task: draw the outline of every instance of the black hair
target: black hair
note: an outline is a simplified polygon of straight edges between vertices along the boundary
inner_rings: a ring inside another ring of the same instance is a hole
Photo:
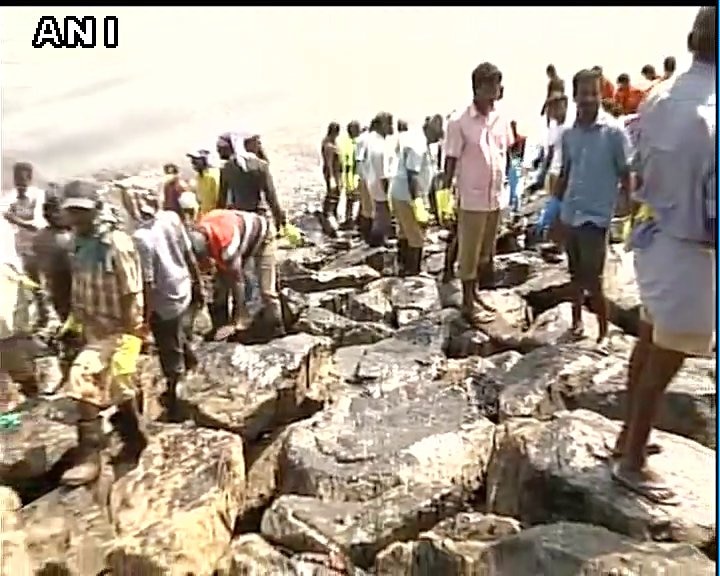
[[[353,127],[357,127],[358,130],[360,130],[360,125],[358,121],[354,120],[347,124],[346,130],[349,132]]]
[[[471,77],[473,89],[484,83],[491,82],[495,82],[499,83],[502,82],[502,73],[495,65],[488,62],[484,62],[477,66],[473,71]]]
[[[676,60],[674,56],[669,56],[664,59],[663,66],[664,71],[670,73],[674,72],[676,69]]]
[[[556,75],[557,73],[555,66],[553,64],[549,64],[546,68],[546,74],[549,75]]]
[[[333,133],[339,133],[340,131],[340,127],[339,123],[332,121],[328,126],[327,130],[327,134],[328,136]]]
[[[641,70],[641,74],[645,76],[650,76],[654,78],[657,76],[656,71],[653,65],[649,64],[646,64]]]
[[[28,173],[31,178],[33,174],[33,167],[31,163],[27,162],[16,162],[13,167],[13,174],[16,175],[23,173]]]
[[[618,84],[629,84],[630,82],[630,78],[628,74],[627,73],[623,73],[618,76],[617,81]]]
[[[603,72],[602,66],[596,65],[592,67],[591,70],[592,71],[598,74],[602,74]]]
[[[717,57],[717,6],[711,6],[709,7],[701,7],[698,12],[691,32],[688,38],[688,47],[692,53],[701,59],[707,61],[714,61]]]
[[[594,69],[583,69],[575,74],[572,79],[573,91],[573,97],[577,97],[578,87],[581,82],[588,82],[590,81],[599,82],[601,78],[600,74]]]
[[[168,163],[163,166],[163,171],[165,174],[172,175],[170,174],[175,175],[179,174],[179,170],[178,166],[173,163]]]

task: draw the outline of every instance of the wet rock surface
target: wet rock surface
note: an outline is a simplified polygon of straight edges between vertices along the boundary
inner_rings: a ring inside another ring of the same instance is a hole
[[[343,576],[456,576],[543,574],[555,576],[615,573],[704,575],[714,573],[715,520],[716,374],[714,360],[688,360],[665,394],[652,438],[663,450],[649,460],[680,498],[678,506],[657,506],[613,482],[607,457],[625,410],[627,367],[638,325],[638,300],[630,255],[615,245],[608,253],[605,280],[612,322],[609,354],[596,350],[596,316],[584,309],[585,339],[570,341],[569,279],[564,254],[546,243],[520,249],[531,230],[505,225],[498,241],[494,278],[479,295],[498,312],[494,321],[475,329],[462,318],[460,282],[442,282],[446,231],[429,228],[422,275],[398,279],[395,240],[380,248],[366,247],[353,231],[341,230],[333,240],[326,237],[323,219],[312,209],[289,217],[302,231],[302,247],[280,241],[278,278],[287,336],[264,344],[198,342],[199,367],[187,375],[180,392],[182,424],[168,424],[158,398],[165,385],[156,356],[142,356],[136,381],[141,390],[149,442],[137,465],[110,465],[106,451],[101,479],[87,487],[70,490],[58,487],[60,474],[74,453],[76,406],[61,399],[33,398],[20,404],[21,428],[0,429],[0,485],[0,503],[0,573],[62,575],[129,574]],[[529,197],[523,208],[532,223],[545,201],[538,195]],[[206,319],[198,334],[210,330]]]

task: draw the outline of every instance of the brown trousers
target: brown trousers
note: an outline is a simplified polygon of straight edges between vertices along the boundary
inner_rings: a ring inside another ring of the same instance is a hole
[[[458,246],[459,276],[462,282],[476,280],[479,264],[490,264],[495,254],[495,243],[498,229],[500,210],[484,212],[459,209],[458,214],[458,224],[457,228]]]

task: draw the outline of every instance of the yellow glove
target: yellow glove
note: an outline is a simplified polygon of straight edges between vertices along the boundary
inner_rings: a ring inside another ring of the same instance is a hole
[[[442,226],[454,220],[455,216],[455,204],[454,197],[450,188],[444,188],[436,191],[436,202],[438,213],[438,218]]]
[[[117,347],[112,355],[110,368],[111,376],[121,376],[135,373],[137,369],[137,363],[140,353],[142,345],[142,340],[133,335],[125,334],[120,337]]]
[[[71,333],[75,334],[79,334],[83,331],[83,327],[81,323],[76,320],[72,314],[70,314],[60,329],[57,335],[62,336]]]
[[[413,213],[416,220],[419,224],[426,224],[429,222],[430,216],[425,206],[424,198],[419,197],[414,199],[411,203]]]
[[[301,246],[303,242],[301,233],[298,228],[291,224],[285,224],[280,231],[281,236],[287,239],[291,246],[296,247]]]

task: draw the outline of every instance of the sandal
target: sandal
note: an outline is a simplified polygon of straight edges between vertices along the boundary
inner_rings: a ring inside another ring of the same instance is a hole
[[[667,485],[662,482],[654,482],[646,479],[639,473],[631,473],[622,469],[622,465],[619,461],[615,461],[611,467],[611,475],[612,479],[625,488],[655,504],[669,506],[674,506],[679,504],[680,502],[677,496]]]

